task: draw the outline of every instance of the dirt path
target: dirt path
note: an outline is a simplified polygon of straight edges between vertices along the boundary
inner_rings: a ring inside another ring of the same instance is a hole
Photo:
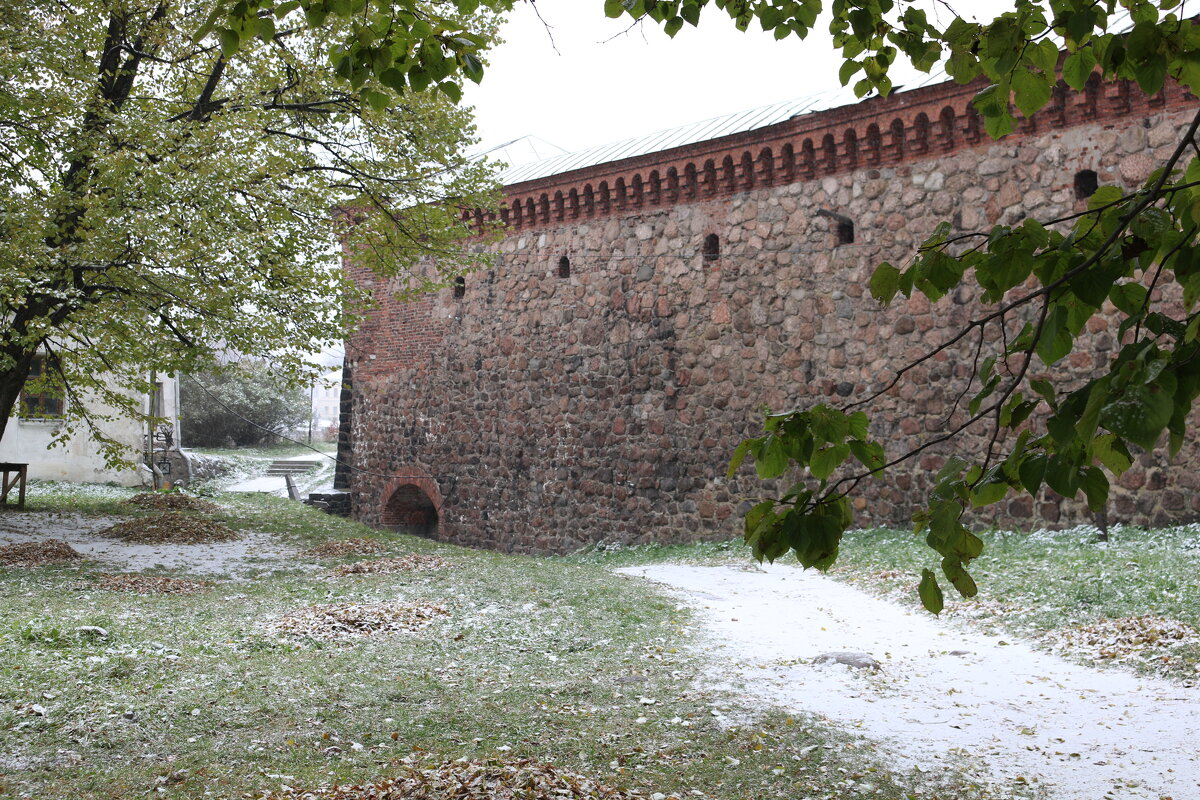
[[[933,770],[950,761],[991,779],[997,787],[1042,786],[1054,800],[1190,800],[1200,797],[1200,690],[1120,672],[1085,668],[1034,650],[1023,643],[964,631],[924,614],[914,613],[813,572],[779,565],[758,572],[728,567],[655,565],[621,570],[671,587],[700,614],[706,629],[702,644],[715,683],[738,691],[751,706],[775,706],[809,712],[877,742],[877,751],[895,764]],[[811,664],[811,658],[834,651],[868,652],[883,665],[878,674],[834,664]]]
[[[55,513],[6,511],[0,515],[0,545],[53,538],[65,541],[74,549],[103,569],[115,572],[134,572],[153,569],[171,569],[198,576],[246,577],[278,569],[294,569],[298,549],[279,542],[267,533],[249,533],[236,540],[197,544],[137,544],[97,535],[99,531],[122,520],[117,517],[93,517],[69,512]]]

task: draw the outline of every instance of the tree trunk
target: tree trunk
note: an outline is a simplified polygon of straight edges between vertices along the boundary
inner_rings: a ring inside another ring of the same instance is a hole
[[[0,439],[2,439],[8,423],[19,400],[33,362],[36,352],[36,347],[28,352],[20,352],[16,346],[10,345],[0,352],[14,359],[14,365],[8,370],[0,371]]]

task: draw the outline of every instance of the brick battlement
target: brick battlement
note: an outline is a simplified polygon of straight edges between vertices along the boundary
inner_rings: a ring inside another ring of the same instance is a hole
[[[644,209],[705,200],[868,168],[893,166],[945,155],[990,141],[970,100],[985,85],[979,82],[963,85],[948,82],[793,118],[785,122],[672,149],[592,166],[504,187],[504,202],[498,212],[466,212],[479,224],[498,221],[517,230],[543,228],[567,222],[634,213]],[[1075,91],[1060,80],[1047,107],[1019,125],[1006,141],[1085,124],[1102,124],[1189,106],[1196,98],[1172,81],[1158,95],[1147,97],[1128,81],[1101,83],[1098,73],[1083,91]]]

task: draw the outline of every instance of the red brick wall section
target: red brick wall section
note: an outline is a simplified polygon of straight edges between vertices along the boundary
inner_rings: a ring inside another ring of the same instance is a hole
[[[767,492],[748,466],[730,481],[724,476],[729,457],[741,438],[758,433],[763,405],[777,410],[823,402],[839,406],[884,384],[895,368],[941,343],[978,312],[969,286],[934,304],[918,296],[881,309],[865,291],[872,270],[881,260],[902,265],[943,218],[964,232],[1069,214],[1084,207],[1074,188],[1077,173],[1092,169],[1103,183],[1138,187],[1173,148],[1198,104],[1174,87],[1149,101],[1120,84],[1060,94],[1055,104],[1001,143],[988,140],[965,110],[971,87],[938,86],[789,121],[778,126],[509,188],[509,232],[494,248],[500,261],[494,270],[469,274],[461,299],[449,289],[410,305],[391,302],[380,284],[380,308],[347,346],[354,368],[354,510],[367,524],[389,525],[388,500],[407,483],[419,487],[437,507],[439,539],[512,551],[559,553],[604,540],[635,544],[735,536],[749,498]],[[941,352],[887,394],[871,429],[892,456],[927,440],[964,418],[960,397],[976,342]],[[1175,465],[1145,454],[1114,490],[1109,520],[1159,524],[1200,515],[1200,446],[1190,441]],[[855,500],[856,524],[905,524],[949,450],[936,447],[886,480],[864,485]],[[1008,501],[999,511],[1003,523],[1029,528],[1091,519],[1082,505],[1048,494]],[[1117,347],[1115,325],[1099,317],[1064,368],[1079,381],[1104,364]],[[985,445],[982,431],[957,443],[969,456]],[[839,217],[854,223],[854,243],[839,243]],[[706,236],[717,235],[717,257],[703,254]],[[1155,289],[1169,299],[1177,288],[1172,284]],[[557,269],[564,255],[571,265],[565,278]]]
[[[409,475],[402,477],[395,477],[388,480],[383,491],[384,502],[378,523],[384,527],[423,525],[431,522],[430,512],[437,516],[444,502],[436,482],[428,476]]]

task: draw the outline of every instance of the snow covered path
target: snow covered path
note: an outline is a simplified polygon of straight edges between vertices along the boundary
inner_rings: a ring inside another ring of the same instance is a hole
[[[1200,797],[1200,690],[1121,672],[1080,667],[1017,642],[961,630],[926,614],[911,612],[814,572],[777,564],[759,572],[734,568],[662,564],[619,570],[669,586],[698,613],[706,628],[697,645],[703,648],[715,683],[735,688],[752,704],[810,712],[878,742],[877,752],[900,767],[940,764],[944,758],[976,765],[1000,786],[1041,785],[1054,800],[1194,800]],[[834,650],[870,653],[883,667],[877,674],[809,660]]]

